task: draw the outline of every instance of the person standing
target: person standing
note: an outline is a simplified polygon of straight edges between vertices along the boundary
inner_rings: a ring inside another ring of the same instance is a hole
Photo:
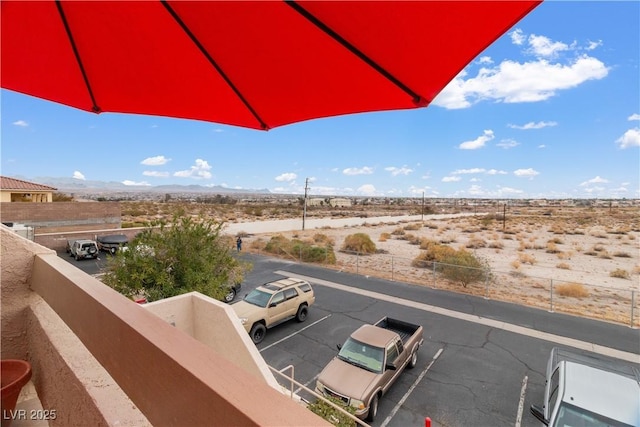
[[[240,252],[241,250],[242,244],[242,240],[240,236],[238,236],[236,240],[236,244],[237,252]]]

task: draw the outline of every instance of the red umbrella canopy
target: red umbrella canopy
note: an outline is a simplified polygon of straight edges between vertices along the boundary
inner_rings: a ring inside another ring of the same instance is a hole
[[[194,119],[259,129],[265,129],[305,120],[351,113],[426,106],[478,54],[538,5],[540,1],[329,1],[307,2],[279,1],[1,1],[1,84],[4,88],[89,111],[132,113]]]

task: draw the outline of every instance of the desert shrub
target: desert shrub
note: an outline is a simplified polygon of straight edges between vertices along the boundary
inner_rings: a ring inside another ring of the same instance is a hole
[[[487,246],[487,244],[485,240],[481,238],[475,237],[471,237],[465,246],[468,248],[474,249],[483,248]]]
[[[558,237],[555,237],[551,239],[547,242],[550,243],[559,244],[563,244],[563,240]]]
[[[342,248],[343,251],[352,251],[364,254],[372,254],[376,252],[376,248],[375,244],[371,239],[369,235],[364,233],[355,233],[345,237],[344,242]]]
[[[397,228],[390,233],[393,235],[399,235],[401,236],[405,234],[405,230],[401,228]]]
[[[489,241],[488,246],[489,248],[498,249],[503,249],[504,247],[504,243],[500,241],[496,240],[494,240],[490,242]]]
[[[635,265],[632,271],[633,274],[640,274],[640,265],[636,265],[636,267]]]
[[[407,231],[412,231],[419,230],[421,227],[421,225],[417,223],[412,223],[414,224],[409,224],[402,228]]]
[[[415,245],[420,245],[421,241],[421,238],[418,236],[412,234],[409,234],[405,235],[405,238],[410,244]]]
[[[585,255],[593,256],[597,256],[598,254],[597,252],[592,250],[589,250],[584,252]]]
[[[422,238],[420,242],[420,249],[427,250],[433,245],[437,245],[439,244],[437,241],[426,238]]]
[[[439,243],[444,244],[446,244],[455,243],[456,241],[455,237],[448,235],[449,236],[445,236],[439,239]]]
[[[425,222],[424,227],[431,229],[438,229],[438,226],[436,224],[432,223],[426,223]]]
[[[518,259],[522,264],[528,264],[533,265],[537,262],[534,256],[529,254],[519,254]]]
[[[615,270],[610,272],[610,277],[625,279],[629,279],[631,277],[630,276],[629,272],[623,269],[617,269]]]
[[[626,252],[622,252],[618,251],[613,254],[614,257],[626,258],[630,258],[631,256],[630,254]]]
[[[582,298],[590,296],[587,290],[582,284],[576,283],[567,283],[565,284],[561,284],[556,287],[555,290],[558,295],[568,297]]]
[[[550,241],[550,242],[547,243],[546,250],[547,253],[556,254],[560,252],[560,251],[555,243]]]
[[[315,245],[305,241],[294,240],[292,243],[292,248],[293,254],[297,256],[301,261],[313,263],[336,264],[336,257],[333,249],[331,245],[321,246]]]
[[[566,263],[560,263],[556,265],[556,268],[562,269],[569,270],[571,269],[570,265]]]
[[[612,257],[606,250],[598,253],[598,258],[605,259],[612,259]]]
[[[605,250],[605,248],[604,246],[600,244],[597,244],[592,247],[592,250],[596,252],[600,252]]]
[[[141,222],[135,221],[137,222],[122,222],[121,224],[121,228],[135,228],[146,227],[150,225],[151,224],[147,221]]]
[[[478,258],[472,253],[464,249],[456,250],[448,246],[439,244],[434,242],[428,249],[420,253],[412,262],[412,266],[420,268],[427,268],[436,263],[436,271],[440,272],[446,279],[460,283],[465,287],[471,283],[488,279],[490,274],[486,263]]]
[[[260,250],[264,250],[266,245],[266,243],[263,239],[259,238],[250,242],[249,246],[251,249]]]
[[[280,234],[271,237],[264,247],[264,251],[277,255],[281,255],[290,253],[291,249],[291,244],[289,240],[284,236]]]
[[[309,404],[307,407],[310,411],[326,420],[330,423],[337,427],[355,427],[357,423],[344,414],[322,400],[318,399],[314,402]],[[340,400],[330,397],[326,399],[340,407],[344,409],[351,414],[355,414],[355,408],[349,405],[345,406]]]
[[[571,251],[567,251],[569,252],[558,252],[557,255],[558,259],[564,260],[571,259],[573,252]]]
[[[470,284],[476,282],[484,281],[490,278],[490,272],[487,263],[476,257],[473,253],[462,248],[447,256],[443,260],[443,264],[439,264],[437,268],[443,276],[449,280],[461,283],[465,288]]]
[[[333,246],[335,243],[334,239],[324,234],[320,233],[316,233],[313,237],[313,242],[320,245],[326,245]]]
[[[518,270],[520,268],[521,264],[519,260],[515,260],[510,263],[510,265],[516,270]]]
[[[383,234],[382,232],[378,240],[381,242],[384,242],[388,240],[391,236],[391,234],[389,233],[384,232]]]

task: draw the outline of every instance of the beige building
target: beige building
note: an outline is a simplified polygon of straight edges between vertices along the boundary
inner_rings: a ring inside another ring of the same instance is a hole
[[[38,203],[45,202],[53,202],[53,194],[57,189],[52,187],[30,182],[8,177],[0,176],[0,202],[34,202]]]

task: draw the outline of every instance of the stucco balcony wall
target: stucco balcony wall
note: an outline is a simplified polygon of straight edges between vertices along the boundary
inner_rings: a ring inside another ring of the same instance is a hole
[[[275,389],[282,390],[273,374],[244,329],[240,324],[234,311],[229,305],[197,292],[193,292],[142,305],[147,309],[163,319],[168,323],[215,350],[218,354],[246,371]]]
[[[32,363],[34,384],[45,409],[56,409],[60,422],[52,421],[51,425],[161,425],[324,426],[328,423],[256,378],[256,374],[245,371],[206,345],[61,259],[52,251],[21,237],[2,225],[1,231],[2,343],[2,357],[27,359]],[[79,410],[79,405],[90,405],[90,414]],[[123,409],[124,416],[115,419],[112,414]],[[80,388],[77,395],[71,391]]]

